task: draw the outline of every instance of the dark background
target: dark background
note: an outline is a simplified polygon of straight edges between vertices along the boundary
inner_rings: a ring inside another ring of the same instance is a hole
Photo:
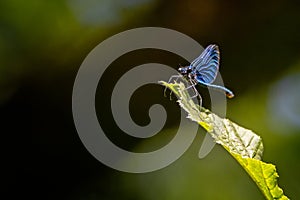
[[[253,130],[263,138],[265,148],[263,160],[276,164],[280,176],[279,183],[286,195],[293,199],[300,199],[300,134],[300,94],[300,56],[300,6],[298,1],[240,1],[228,0],[198,1],[194,0],[180,1],[138,0],[122,1],[62,0],[44,1],[31,0],[25,1],[5,0],[0,2],[0,106],[2,134],[3,172],[4,196],[9,195],[10,199],[20,198],[41,199],[184,199],[263,199],[262,195],[254,183],[237,163],[221,147],[216,146],[206,158],[199,160],[197,154],[205,133],[201,129],[191,148],[178,160],[164,169],[146,174],[129,174],[116,171],[105,166],[88,153],[78,136],[73,122],[72,111],[72,89],[76,74],[83,60],[93,48],[108,37],[131,28],[150,26],[170,28],[183,33],[195,39],[204,47],[212,43],[219,44],[221,51],[221,65],[220,70],[225,84],[235,92],[236,97],[227,103],[227,117],[239,124]],[[109,138],[121,147],[135,151],[148,147],[159,148],[169,141],[176,133],[180,111],[174,100],[163,97],[163,88],[157,85],[145,85],[134,93],[130,106],[131,113],[135,122],[144,126],[149,122],[148,109],[153,103],[159,103],[165,106],[170,116],[162,132],[161,141],[156,135],[151,142],[129,137],[118,128],[113,120],[109,109],[110,101],[110,93],[116,81],[132,67],[149,62],[158,62],[177,68],[179,63],[188,64],[186,60],[178,56],[164,51],[150,49],[134,51],[122,56],[112,64],[99,84],[105,85],[104,91],[97,91],[96,103],[98,116]],[[202,93],[204,100],[208,98],[205,88]],[[209,108],[209,99],[203,104]],[[284,83],[284,87],[277,86]]]

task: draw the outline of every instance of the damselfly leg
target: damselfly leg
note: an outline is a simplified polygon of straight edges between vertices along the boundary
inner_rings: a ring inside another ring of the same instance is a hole
[[[183,76],[179,74],[177,75],[172,75],[168,81],[169,84],[173,79],[175,79],[175,82],[180,78]],[[167,87],[165,87],[164,91],[164,95],[166,98],[166,93]],[[170,100],[172,100],[171,96],[172,94],[172,90],[169,95],[170,95]]]
[[[201,108],[202,104],[202,98],[195,86],[197,85],[197,82],[195,80],[189,79],[190,85],[184,89],[186,90],[190,90],[188,89],[193,88],[194,94],[194,95],[190,97],[192,99],[198,96],[199,98],[199,104]]]

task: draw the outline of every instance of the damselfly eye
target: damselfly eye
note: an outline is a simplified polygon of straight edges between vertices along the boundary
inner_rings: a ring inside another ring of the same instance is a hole
[[[185,68],[180,68],[182,67],[178,68],[178,71],[183,74],[187,73]]]

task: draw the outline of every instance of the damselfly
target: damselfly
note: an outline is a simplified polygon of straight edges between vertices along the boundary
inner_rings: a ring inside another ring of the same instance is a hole
[[[186,88],[186,89],[193,88],[195,95],[190,98],[193,98],[197,96],[198,96],[201,101],[201,97],[195,86],[198,84],[214,89],[225,92],[226,96],[229,98],[235,97],[234,96],[233,92],[223,86],[211,84],[216,80],[217,74],[219,70],[220,54],[219,49],[217,45],[211,44],[213,45],[210,45],[202,52],[200,56],[193,61],[189,66],[181,67],[178,70],[180,74],[171,76],[168,82],[170,83],[172,79],[176,78],[176,80],[179,78],[183,77],[187,79],[191,85]]]

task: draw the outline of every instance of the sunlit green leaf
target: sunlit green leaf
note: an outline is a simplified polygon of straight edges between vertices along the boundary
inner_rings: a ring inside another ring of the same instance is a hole
[[[171,84],[164,82],[159,82],[174,92],[178,98],[179,105],[188,113],[187,117],[196,122],[209,132],[214,139],[216,143],[221,144],[239,163],[246,171],[255,182],[266,198],[267,199],[289,199],[283,194],[283,190],[278,186],[277,181],[278,175],[275,166],[261,161],[263,153],[263,145],[261,137],[256,134],[252,131],[244,128],[236,124],[225,118],[221,118],[208,110],[194,103],[194,102],[190,97],[183,83],[177,83]]]

